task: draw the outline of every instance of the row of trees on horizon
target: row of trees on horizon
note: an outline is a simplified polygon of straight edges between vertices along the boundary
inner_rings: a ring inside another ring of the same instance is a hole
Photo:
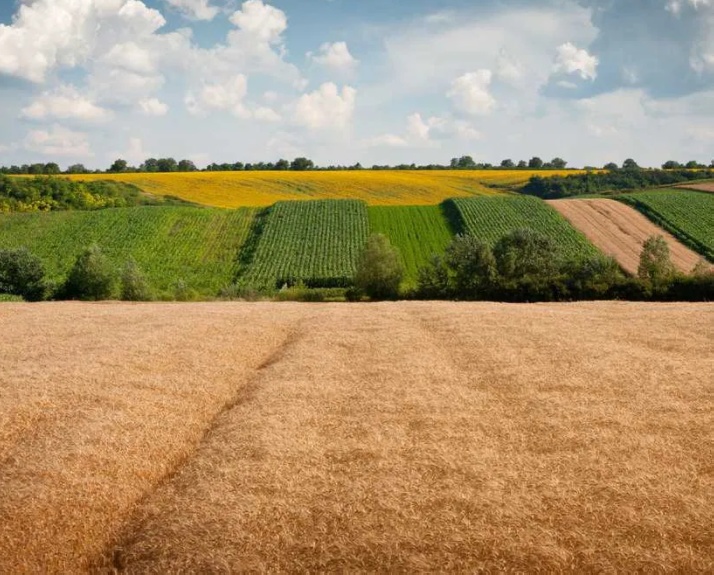
[[[178,161],[173,158],[148,158],[138,166],[131,166],[126,160],[117,159],[105,170],[91,170],[80,164],[69,165],[64,171],[56,162],[4,166],[0,166],[0,173],[8,175],[45,175],[107,173],[150,173],[236,171],[338,171],[370,169],[375,170],[446,170],[450,169],[463,170],[567,170],[568,162],[558,157],[545,161],[536,156],[528,160],[515,161],[511,159],[505,159],[497,165],[489,163],[477,163],[471,156],[465,155],[451,160],[448,165],[435,164],[421,165],[414,164],[384,165],[374,165],[370,168],[365,168],[359,163],[350,166],[334,165],[320,167],[309,158],[299,157],[291,161],[281,159],[275,162],[242,163],[212,163],[203,169],[199,169],[192,160],[184,159]],[[714,159],[708,166],[694,160],[681,163],[670,159],[660,167],[665,170],[714,168]],[[585,165],[584,170],[595,170],[602,169],[611,171],[623,169],[642,169],[635,160],[628,158],[620,165],[610,161],[601,168]]]

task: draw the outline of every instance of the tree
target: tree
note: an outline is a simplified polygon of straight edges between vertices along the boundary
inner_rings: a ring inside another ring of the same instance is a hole
[[[157,161],[158,172],[176,172],[178,166],[176,160],[173,158],[162,158]]]
[[[178,162],[177,171],[182,172],[191,172],[198,171],[193,161],[185,159]]]
[[[461,169],[472,169],[478,167],[472,157],[468,155],[464,155],[458,159],[456,164],[456,168]]]
[[[53,162],[45,164],[44,169],[44,173],[48,175],[53,175],[60,174],[61,170],[58,164]]]
[[[678,162],[673,160],[669,160],[662,165],[662,169],[668,170],[681,168],[681,164]]]
[[[517,165],[517,168],[522,169],[526,169],[528,166],[527,162],[524,160],[520,160]]]
[[[44,299],[46,293],[45,274],[44,266],[41,260],[26,248],[22,247],[17,249],[8,249],[0,250],[0,292],[23,297],[26,301],[39,301]]]
[[[288,160],[284,159],[281,159],[277,161],[275,165],[275,169],[279,171],[285,171],[290,169],[290,164]]]
[[[141,166],[140,170],[145,172],[154,173],[159,171],[159,167],[158,160],[154,158],[150,158],[145,160]]]
[[[664,237],[660,235],[656,235],[648,238],[645,242],[640,257],[638,272],[638,277],[655,285],[659,285],[667,281],[673,277],[675,273],[675,269],[671,260],[669,247]]]
[[[289,168],[294,171],[306,171],[314,168],[314,164],[312,160],[304,157],[294,158]]]
[[[121,288],[121,299],[124,301],[150,301],[152,297],[149,284],[144,274],[134,259],[130,258],[123,267],[120,280]]]
[[[525,228],[514,230],[500,239],[494,247],[493,252],[499,274],[506,280],[518,280],[528,277],[538,279],[548,279],[555,276],[559,267],[557,246],[552,238],[530,229]]]
[[[543,166],[543,162],[541,158],[537,157],[533,157],[528,163],[528,167],[531,169],[541,169]]]
[[[369,238],[359,258],[355,280],[356,287],[372,299],[393,299],[399,295],[399,289],[404,273],[404,269],[397,249],[391,245],[387,237],[381,234],[373,234]]]
[[[501,163],[500,165],[502,168],[511,169],[515,167],[515,163],[510,159],[504,159]]]
[[[688,169],[698,169],[706,167],[694,160],[687,162],[685,166]]]
[[[80,254],[76,260],[67,278],[64,288],[64,295],[70,299],[93,300],[102,300],[111,298],[114,292],[115,282],[115,270],[108,259],[97,245],[93,245]]]
[[[116,159],[110,167],[108,171],[110,173],[117,173],[126,172],[128,165],[126,161],[122,159]]]
[[[87,173],[87,171],[86,167],[82,164],[75,164],[71,165],[67,168],[66,173],[71,174],[83,174]]]
[[[497,274],[496,263],[493,253],[488,245],[472,236],[457,235],[447,248],[445,259],[446,263],[452,272],[455,292],[458,296],[473,299],[484,297],[490,292]]]
[[[567,164],[567,162],[561,158],[557,157],[550,161],[551,166],[555,169],[557,169],[562,170],[566,168]]]
[[[622,168],[625,169],[629,169],[633,170],[635,169],[639,169],[639,166],[636,161],[631,158],[627,158],[623,163]]]
[[[611,171],[615,171],[619,169],[619,167],[616,163],[612,162],[605,164],[603,168],[605,170]]]
[[[430,257],[429,263],[425,266],[420,268],[418,273],[417,288],[420,297],[427,299],[436,299],[448,297],[451,291],[450,284],[450,276],[449,269],[443,257],[435,254]]]

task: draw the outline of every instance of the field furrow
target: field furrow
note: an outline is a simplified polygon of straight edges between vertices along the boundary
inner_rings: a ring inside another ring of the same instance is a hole
[[[636,210],[620,202],[607,199],[555,200],[547,202],[557,210],[604,253],[615,258],[622,268],[630,274],[636,275],[643,246],[646,240],[653,235],[660,235],[664,237],[670,249],[672,260],[678,270],[687,273],[693,269],[701,259],[699,255],[685,246],[670,234],[657,226]]]

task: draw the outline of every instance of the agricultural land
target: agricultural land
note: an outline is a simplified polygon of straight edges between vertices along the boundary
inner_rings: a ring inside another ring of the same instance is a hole
[[[714,453],[711,440],[713,308],[710,304],[602,303],[520,305],[406,302],[379,304],[14,304],[0,305],[0,487],[0,573],[62,573],[111,572],[136,573],[274,571],[711,572],[713,555],[711,469]]]
[[[623,269],[633,275],[637,274],[641,252],[647,239],[654,235],[662,235],[666,240],[669,247],[673,264],[683,273],[690,273],[703,257],[689,249],[670,234],[658,227],[635,209],[621,202],[609,199],[573,199],[571,200],[552,200],[547,202],[559,212],[592,243],[604,253],[615,258]]]

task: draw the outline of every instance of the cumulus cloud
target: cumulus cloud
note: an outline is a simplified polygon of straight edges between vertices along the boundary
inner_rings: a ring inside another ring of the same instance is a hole
[[[244,75],[240,74],[221,83],[206,83],[196,94],[189,92],[186,97],[185,102],[190,113],[197,115],[203,115],[212,110],[229,112],[237,117],[245,119],[250,117],[250,113],[244,104],[244,100],[247,94],[247,80]]]
[[[56,124],[45,130],[33,130],[29,132],[24,141],[24,147],[28,150],[46,156],[64,156],[80,158],[89,157],[93,156],[86,134],[70,130],[60,125]]]
[[[426,148],[439,146],[439,140],[456,138],[465,141],[481,139],[481,135],[469,122],[448,117],[432,116],[425,119],[420,113],[413,113],[407,117],[406,131],[403,136],[389,133],[378,136],[367,141],[368,147],[399,147]]]
[[[197,20],[212,20],[219,12],[218,8],[210,5],[209,0],[165,0],[166,3],[177,9],[188,17]]]
[[[308,53],[308,56],[316,63],[338,72],[350,71],[356,67],[358,62],[349,51],[346,42],[337,42],[333,43],[324,43],[320,48],[318,54],[314,54]]]
[[[700,8],[711,6],[712,4],[711,0],[667,0],[667,3],[665,7],[666,10],[676,15],[680,14],[684,8],[689,7],[697,10]]]
[[[140,101],[138,105],[141,112],[147,116],[163,116],[167,114],[168,110],[168,105],[156,98],[148,98]]]
[[[583,80],[594,80],[597,76],[598,58],[589,54],[587,50],[579,49],[573,44],[569,42],[558,47],[553,70],[555,73],[576,74],[580,76]]]
[[[447,95],[453,102],[457,109],[470,115],[486,115],[491,113],[495,107],[496,101],[489,91],[492,80],[492,72],[486,69],[482,69],[475,72],[466,73],[453,81],[451,87]]]
[[[23,118],[37,121],[52,120],[74,120],[84,122],[104,122],[112,118],[112,113],[108,110],[99,106],[88,98],[80,94],[74,86],[60,86],[57,90],[45,92],[37,98],[28,106],[22,109],[20,114]]]
[[[273,44],[282,42],[281,36],[287,28],[287,16],[283,11],[272,6],[264,3],[260,0],[248,0],[242,4],[241,10],[237,11],[230,17],[230,21],[240,29],[240,31],[261,41]]]
[[[295,107],[294,119],[297,124],[313,130],[332,129],[345,129],[350,125],[354,112],[357,92],[353,87],[346,86],[340,91],[336,84],[330,82],[321,85],[320,88],[311,93],[305,94],[299,98]]]

